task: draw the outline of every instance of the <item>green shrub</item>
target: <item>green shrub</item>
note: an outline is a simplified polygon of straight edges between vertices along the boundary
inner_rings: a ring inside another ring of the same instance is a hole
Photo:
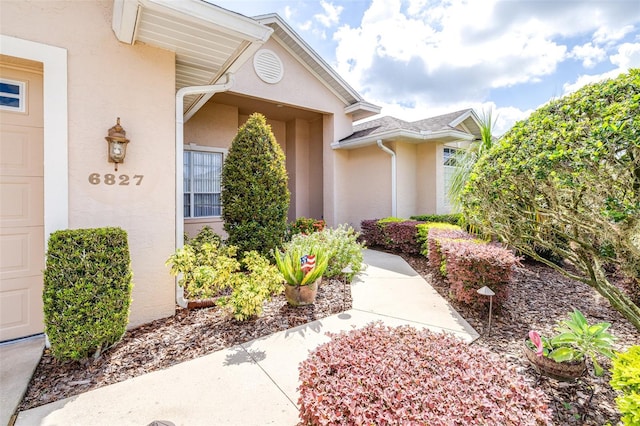
[[[185,239],[185,243],[193,247],[197,252],[204,243],[210,243],[219,246],[222,242],[222,238],[218,235],[206,224],[198,233],[196,236],[190,239],[188,238]]]
[[[397,223],[406,221],[408,219],[405,219],[397,217],[387,217],[378,220],[378,223],[382,225],[390,223]]]
[[[241,262],[242,268],[245,272],[236,272],[231,275],[232,291],[230,295],[221,297],[217,303],[231,313],[235,319],[241,321],[253,318],[260,315],[263,310],[264,302],[268,300],[274,295],[279,294],[283,289],[283,275],[267,259],[254,250],[245,253]]]
[[[311,284],[322,277],[326,270],[329,258],[323,248],[319,245],[306,249],[302,249],[298,247],[290,247],[286,249],[284,253],[277,251],[275,254],[276,265],[287,283],[292,286],[302,286]],[[312,267],[307,263],[303,265],[303,259],[307,260],[307,256],[310,259],[314,259],[314,263]]]
[[[306,235],[301,234],[294,236],[290,242],[285,245],[286,250],[296,248],[302,251],[308,251],[316,247],[318,247],[327,254],[329,260],[327,269],[323,275],[327,278],[331,278],[343,276],[349,281],[363,268],[363,255],[362,251],[364,244],[358,242],[359,234],[351,227],[345,224],[341,224],[336,228],[325,228],[323,231]],[[352,272],[345,274],[342,272],[347,266],[351,268]]]
[[[636,327],[640,330],[640,307],[610,279],[609,268],[615,266],[630,279],[635,286],[640,287],[640,158],[640,69],[631,69],[628,74],[620,74],[617,78],[587,85],[573,93],[543,105],[525,120],[517,123],[477,162],[461,197],[463,213],[470,224],[558,271],[593,287]],[[568,260],[573,268],[567,269],[554,263],[553,258]]]
[[[60,360],[83,360],[92,354],[96,357],[119,341],[125,332],[128,321],[132,287],[132,273],[130,265],[130,256],[126,232],[119,228],[98,228],[94,229],[63,230],[54,232],[49,239],[46,266],[44,273],[44,288],[43,295],[45,330],[50,343],[53,356]]]
[[[616,404],[618,409],[622,416],[621,420],[623,424],[628,426],[640,424],[640,346],[636,345],[629,348],[627,352],[617,353],[612,362],[612,377],[610,383],[613,388],[623,393],[616,398]]]
[[[166,265],[171,267],[170,272],[175,276],[181,275],[178,284],[184,287],[185,299],[205,299],[217,296],[225,289],[233,286],[232,275],[240,270],[241,264],[236,260],[237,250],[236,246],[227,246],[215,241],[212,243],[206,242],[201,245],[194,245],[188,244],[179,249],[167,260]]]
[[[456,213],[458,214],[443,214],[439,215],[433,214],[417,215],[409,217],[412,220],[424,222],[430,222],[447,223],[455,225],[459,225],[462,218],[462,214]]]
[[[227,243],[237,246],[240,253],[255,250],[265,255],[281,245],[285,237],[287,229],[287,217],[289,206],[289,192],[287,188],[287,175],[284,155],[264,117],[260,114],[256,113],[251,115],[245,124],[241,126],[232,143],[222,169],[222,196],[224,228],[228,235]]]
[[[206,242],[197,248],[189,244],[177,250],[166,262],[174,276],[181,276],[178,284],[184,287],[185,299],[200,299],[217,298],[216,304],[228,310],[237,320],[246,320],[261,314],[264,302],[268,300],[273,295],[282,291],[283,278],[275,266],[270,264],[266,258],[255,251],[246,252],[241,261],[237,261],[237,247],[224,245],[214,239],[212,243]]]

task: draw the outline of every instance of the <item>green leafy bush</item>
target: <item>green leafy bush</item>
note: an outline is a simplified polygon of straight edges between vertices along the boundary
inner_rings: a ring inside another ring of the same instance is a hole
[[[525,382],[524,378],[502,360],[481,347],[470,345],[451,335],[432,332],[426,329],[418,330],[409,326],[387,327],[375,322],[363,328],[337,334],[328,333],[332,340],[317,347],[299,367],[299,416],[303,425],[465,425],[474,424],[516,426],[549,425],[552,419],[547,396],[540,390]]]
[[[232,275],[240,270],[241,266],[237,259],[237,248],[233,246],[227,246],[215,241],[212,243],[206,242],[200,245],[194,245],[188,244],[179,249],[167,260],[166,264],[174,276],[180,276],[178,284],[183,287],[186,299],[205,299],[217,296],[225,289],[232,287],[234,282]]]
[[[458,213],[454,214],[444,214],[438,215],[434,214],[430,214],[411,216],[410,219],[415,221],[428,222],[447,223],[455,225],[459,225],[462,218],[462,215]]]
[[[341,224],[336,228],[325,228],[323,231],[306,235],[299,234],[294,236],[290,242],[284,245],[286,250],[297,249],[307,252],[317,247],[323,251],[328,257],[328,262],[327,269],[323,275],[327,278],[331,278],[344,276],[349,282],[363,267],[363,252],[364,244],[358,242],[359,234],[351,227],[345,224]],[[348,273],[341,272],[349,266],[352,272]]]
[[[55,231],[49,239],[43,290],[45,331],[51,344],[51,350],[54,357],[61,360],[83,360],[92,354],[96,357],[119,341],[125,332],[128,321],[132,287],[132,273],[130,265],[130,256],[126,232],[119,228],[99,228]]]
[[[174,276],[181,276],[178,284],[184,287],[185,298],[193,300],[215,298],[218,305],[226,309],[238,320],[246,320],[260,315],[265,301],[269,300],[271,296],[281,292],[283,278],[275,266],[270,264],[266,258],[255,251],[245,252],[241,260],[237,260],[237,247],[222,244],[218,238],[203,237],[179,249],[165,262]],[[198,241],[206,241],[200,245]]]
[[[201,248],[204,243],[210,243],[219,246],[222,242],[222,238],[212,230],[212,228],[207,225],[202,227],[196,236],[190,239],[185,237],[185,243],[193,247],[197,251]]]
[[[230,295],[222,296],[217,303],[231,313],[235,319],[241,321],[251,319],[262,314],[264,303],[274,295],[281,293],[283,289],[283,275],[267,259],[254,250],[245,253],[241,263],[243,272],[237,271],[232,274],[230,278],[232,291]]]
[[[228,235],[228,244],[237,246],[240,253],[255,250],[266,255],[281,245],[287,233],[287,217],[289,206],[289,192],[287,188],[287,175],[284,155],[264,117],[260,114],[256,113],[251,115],[245,124],[241,126],[232,143],[222,169],[222,196],[224,228]]]
[[[609,280],[607,265],[613,264],[628,276],[635,286],[640,285],[640,70],[636,69],[612,79],[585,86],[574,93],[544,105],[523,121],[517,123],[476,164],[462,195],[463,213],[470,224],[558,271],[593,287],[636,327],[640,330],[640,309],[626,293]],[[556,258],[569,260],[573,266],[570,270],[557,265],[550,256],[538,254],[541,249]]]
[[[621,419],[624,425],[628,426],[640,424],[640,346],[636,345],[629,348],[627,352],[617,353],[613,359],[612,364],[612,377],[610,383],[613,388],[623,393],[616,398],[616,404],[618,409],[622,416]]]

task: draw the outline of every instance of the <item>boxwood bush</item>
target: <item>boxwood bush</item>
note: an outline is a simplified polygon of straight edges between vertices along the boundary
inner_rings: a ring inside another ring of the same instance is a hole
[[[337,334],[329,333],[333,340],[318,347],[299,367],[300,378],[299,415],[303,425],[468,425],[473,424],[496,425],[551,425],[551,416],[546,395],[540,390],[532,388],[514,369],[488,351],[476,346],[470,346],[454,336],[404,326],[393,328],[375,322],[363,328]]]
[[[54,232],[49,239],[43,290],[45,331],[50,342],[52,355],[59,360],[82,360],[93,354],[96,358],[104,351],[119,341],[125,332],[128,321],[132,287],[132,273],[130,265],[130,256],[126,232],[119,228],[108,228],[65,230]]]

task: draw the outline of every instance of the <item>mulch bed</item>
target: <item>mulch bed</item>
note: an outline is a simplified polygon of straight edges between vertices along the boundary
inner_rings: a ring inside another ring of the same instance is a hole
[[[217,307],[193,310],[178,309],[175,315],[128,331],[120,343],[96,360],[83,364],[74,362],[60,363],[45,352],[19,408],[24,410],[174,365],[219,350],[338,313],[351,308],[350,287],[337,280],[326,280],[319,291],[316,303],[308,307],[294,308],[288,306],[282,294],[266,304],[263,315],[255,320],[239,322],[229,318]],[[500,310],[493,313],[491,335],[487,334],[488,307],[472,307],[450,300],[446,283],[428,267],[426,259],[420,256],[404,256],[408,263],[431,283],[482,336],[473,344],[482,346],[502,356],[535,386],[542,388],[552,401],[551,406],[554,412],[554,423],[558,425],[602,425],[608,422],[615,425],[619,420],[614,401],[616,394],[609,385],[610,373],[599,379],[588,375],[572,383],[558,381],[537,375],[522,352],[522,342],[531,328],[550,335],[556,321],[564,317],[575,308],[581,309],[590,322],[608,321],[612,323],[611,331],[618,339],[616,349],[623,349],[640,342],[640,333],[592,289],[585,285],[562,276],[546,266],[531,262],[525,262],[516,268],[508,299]],[[604,360],[603,367],[610,368],[610,363]]]
[[[609,386],[611,362],[603,358],[601,364],[606,370],[604,376],[598,377],[588,374],[573,382],[565,382],[538,375],[523,353],[522,344],[530,329],[534,329],[547,336],[554,334],[553,328],[558,319],[565,319],[574,308],[579,309],[591,324],[604,321],[612,324],[610,331],[617,339],[615,349],[621,350],[640,343],[640,332],[610,306],[609,302],[587,285],[565,277],[545,265],[531,261],[523,261],[521,265],[516,267],[509,290],[509,296],[501,309],[492,313],[492,322],[490,336],[488,332],[488,306],[476,307],[466,305],[451,299],[447,283],[427,265],[427,259],[422,256],[403,256],[407,262],[431,284],[482,336],[473,343],[482,346],[503,357],[534,386],[542,389],[550,398],[556,425],[591,425],[618,424],[619,418],[614,401],[617,393]]]

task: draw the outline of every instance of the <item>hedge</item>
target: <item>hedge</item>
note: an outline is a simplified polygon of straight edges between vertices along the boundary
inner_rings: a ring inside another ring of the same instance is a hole
[[[44,289],[43,294],[45,331],[50,342],[52,355],[59,360],[82,360],[93,354],[96,358],[104,351],[119,341],[125,332],[128,321],[132,287],[132,273],[130,265],[130,256],[126,232],[119,228],[108,228],[64,230],[54,232],[49,239],[46,266],[44,273]]]

